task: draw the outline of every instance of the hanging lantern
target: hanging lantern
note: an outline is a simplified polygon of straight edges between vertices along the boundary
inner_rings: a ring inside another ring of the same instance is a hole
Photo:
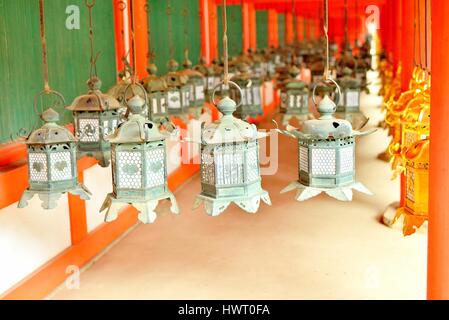
[[[405,174],[406,178],[406,190],[405,205],[397,210],[395,218],[393,223],[401,217],[404,217],[403,231],[404,235],[411,235],[427,221],[428,217],[429,171],[429,145],[430,141],[427,137],[426,139],[415,142],[408,148],[404,154],[404,158],[406,162]]]
[[[256,126],[235,118],[232,114],[237,110],[237,104],[227,96],[220,100],[217,106],[223,117],[215,122],[202,128],[201,141],[201,193],[195,200],[194,209],[204,203],[207,214],[217,216],[225,210],[232,201],[242,209],[254,214],[258,209],[261,200],[270,205],[270,199],[268,193],[262,189],[259,162],[259,148],[258,139],[266,137],[266,134],[258,132]],[[238,85],[230,81],[229,84],[239,89]]]
[[[189,98],[190,90],[189,86],[187,83],[189,78],[177,71],[178,67],[178,63],[174,59],[170,59],[168,63],[169,73],[165,76],[165,80],[168,86],[167,96],[167,100],[168,114],[173,115],[180,116],[186,114],[190,105],[190,96]]]
[[[346,67],[343,72],[344,76],[338,80],[339,85],[341,89],[342,96],[338,105],[337,110],[337,117],[342,118],[347,120],[356,128],[363,127],[368,120],[363,114],[360,110],[360,100],[362,85],[361,81],[353,77],[352,76],[352,70]]]
[[[78,195],[85,200],[89,199],[90,193],[85,186],[77,182],[77,152],[76,139],[69,130],[56,124],[59,120],[59,114],[49,107],[46,111],[41,114],[41,119],[46,123],[41,127],[30,134],[26,141],[27,148],[29,188],[23,194],[18,204],[19,208],[26,207],[30,199],[37,194],[42,202],[41,206],[45,209],[52,209],[56,207],[57,201],[63,193],[69,192],[74,195]],[[63,96],[54,91],[44,92],[44,93],[56,95],[64,104]],[[41,94],[35,98],[35,105],[38,98]]]
[[[293,66],[289,68],[291,78],[285,81],[282,86],[280,95],[281,99],[280,111],[284,114],[283,121],[283,125],[288,124],[289,120],[293,117],[297,117],[301,121],[307,120],[311,115],[309,111],[309,91],[308,87],[306,83],[298,79],[300,71],[297,67]]]
[[[147,100],[142,99],[140,95],[136,94],[130,99],[125,101],[130,113],[128,118],[108,140],[111,144],[113,185],[113,192],[108,194],[100,210],[106,210],[105,221],[109,222],[115,220],[122,207],[129,204],[141,212],[137,218],[144,223],[153,223],[157,217],[154,211],[159,201],[163,199],[171,199],[171,211],[176,214],[179,212],[174,195],[169,191],[167,181],[166,152],[165,136],[159,130],[155,123],[146,119],[143,114]]]
[[[296,200],[303,201],[311,198],[323,192],[340,201],[352,201],[352,189],[368,194],[372,193],[360,183],[355,181],[355,137],[369,134],[374,131],[364,133],[353,130],[350,123],[345,120],[336,119],[332,115],[336,110],[336,104],[330,99],[329,94],[325,93],[324,97],[320,102],[317,107],[321,117],[315,120],[308,120],[304,122],[301,131],[289,125],[286,131],[278,130],[282,133],[298,139],[298,158],[299,178],[281,191],[283,193],[298,189]],[[339,91],[339,87],[334,80],[328,79],[326,83],[330,81],[334,83]],[[315,85],[313,95],[313,102],[317,105],[315,97]],[[337,101],[341,95],[338,91]]]
[[[119,113],[120,103],[114,98],[100,91],[101,85],[101,81],[95,77],[88,81],[89,92],[87,94],[77,97],[67,109],[73,112],[75,132],[78,139],[78,157],[87,156],[91,156],[98,160],[100,166],[107,167],[110,162],[110,144],[105,139],[106,136],[114,132],[119,123]]]
[[[235,100],[241,94],[241,101],[240,105],[237,109],[236,114],[239,118],[244,119],[248,117],[254,117],[263,114],[261,103],[261,88],[262,84],[260,79],[252,75],[249,70],[249,66],[244,63],[240,63],[238,67],[240,73],[231,79],[237,84],[238,88],[235,86],[231,86],[229,89],[229,95],[231,99]]]
[[[166,82],[164,78],[157,76],[157,68],[155,64],[150,64],[147,69],[149,76],[142,80],[142,84],[146,90],[148,95],[148,119],[152,121],[157,123],[168,117],[168,110],[167,106],[168,96],[168,87]]]
[[[205,77],[199,72],[193,69],[192,68],[192,62],[188,58],[188,52],[186,49],[185,58],[183,65],[184,69],[179,73],[187,78],[187,85],[189,89],[189,95],[190,103],[189,105],[190,109],[190,113],[194,115],[197,119],[201,115],[203,107],[205,103],[205,87],[204,85],[205,81]]]

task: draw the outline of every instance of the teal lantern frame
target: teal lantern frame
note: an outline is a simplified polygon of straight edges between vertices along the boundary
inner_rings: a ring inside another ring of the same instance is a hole
[[[145,95],[145,100],[139,95],[135,95],[130,99],[125,101],[129,111],[129,117],[118,129],[115,133],[108,138],[111,144],[113,187],[113,192],[108,194],[100,210],[106,210],[105,221],[109,222],[116,219],[120,210],[127,204],[134,206],[139,212],[138,219],[145,224],[154,222],[157,217],[155,210],[160,200],[167,199],[171,200],[170,210],[177,215],[179,211],[174,195],[168,190],[165,136],[159,130],[157,124],[147,119],[142,115],[148,100],[145,90],[141,87]],[[125,95],[129,88],[125,89]]]
[[[78,182],[77,159],[77,140],[69,130],[56,124],[59,119],[59,114],[50,107],[40,115],[41,119],[45,122],[43,126],[31,133],[28,137],[25,143],[27,147],[28,173],[29,186],[22,195],[18,203],[18,208],[23,208],[28,205],[28,201],[36,195],[40,198],[42,208],[47,209],[54,209],[57,205],[57,201],[63,194],[68,192],[74,195],[79,195],[81,199],[88,200],[91,193],[84,185]],[[58,91],[50,90],[39,93],[35,98],[34,107],[37,114],[37,102],[39,97],[43,95],[54,95],[65,105],[64,98]]]
[[[262,189],[259,162],[259,148],[258,139],[266,137],[266,134],[258,132],[256,126],[234,117],[233,113],[237,107],[235,101],[226,96],[220,100],[217,106],[223,115],[221,119],[209,125],[202,125],[201,144],[201,192],[197,197],[194,204],[194,209],[203,204],[207,213],[212,216],[218,216],[233,202],[248,213],[257,213],[261,200],[270,205],[271,203],[268,192]],[[236,83],[229,81],[229,85],[240,89]],[[214,99],[217,86],[212,97]]]
[[[245,119],[249,117],[255,117],[263,114],[261,96],[262,80],[259,78],[252,75],[249,70],[249,65],[242,63],[238,65],[240,73],[233,77],[232,80],[238,86],[231,86],[229,89],[229,97],[235,101],[240,96],[240,102],[235,113],[235,115],[241,119]]]
[[[296,200],[303,201],[318,195],[323,192],[340,201],[351,201],[353,196],[352,189],[367,194],[372,194],[366,187],[355,179],[355,137],[369,134],[375,131],[361,132],[353,130],[351,125],[348,121],[334,118],[332,115],[337,109],[336,103],[331,100],[327,91],[318,105],[315,98],[316,84],[313,90],[313,101],[321,115],[320,118],[305,121],[301,131],[291,126],[286,130],[277,130],[282,133],[298,140],[298,179],[283,189],[281,193],[298,190]],[[327,85],[334,84],[338,90],[337,105],[342,93],[337,83],[333,79],[329,78],[322,82]]]

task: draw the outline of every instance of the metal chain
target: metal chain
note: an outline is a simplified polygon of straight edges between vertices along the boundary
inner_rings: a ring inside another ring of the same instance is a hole
[[[225,85],[228,85],[229,80],[228,59],[228,46],[227,29],[227,25],[226,4],[226,0],[223,0],[222,18],[223,32],[223,48],[224,68],[224,77],[223,81]]]
[[[96,59],[94,56],[94,46],[93,31],[93,27],[92,10],[95,4],[95,0],[91,0],[89,4],[89,0],[85,0],[85,4],[88,9],[89,17],[89,31],[90,51],[90,78],[97,77]]]
[[[172,20],[173,8],[171,4],[171,0],[167,0],[167,11],[166,11],[168,18],[168,25],[169,45],[169,55],[172,60],[174,56],[173,36],[172,27]]]
[[[347,0],[344,0],[344,8],[345,6],[344,15],[344,22],[345,40],[345,46],[349,44],[349,37],[348,32],[349,34],[348,27],[348,4]]]
[[[41,44],[42,46],[42,66],[43,70],[44,90],[46,92],[50,92],[51,90],[50,86],[49,85],[49,76],[47,58],[47,50],[45,32],[44,10],[44,6],[43,1],[45,0],[39,0],[39,4],[40,24]]]
[[[326,42],[326,67],[324,71],[324,79],[327,80],[329,79],[329,59],[330,61],[329,52],[329,44],[328,25],[328,0],[324,0],[324,21],[323,26],[324,24],[324,30]]]

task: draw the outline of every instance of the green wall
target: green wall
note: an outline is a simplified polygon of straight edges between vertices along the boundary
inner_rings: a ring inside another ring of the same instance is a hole
[[[200,58],[201,38],[199,15],[199,0],[171,0],[172,12],[172,35],[174,51],[174,57],[181,66],[184,59],[184,51],[187,47],[189,51],[189,58],[195,66]],[[155,55],[155,59],[154,63],[157,65],[159,74],[163,74],[167,72],[167,61],[170,59],[169,26],[167,15],[168,0],[159,0],[155,1],[148,1],[150,12],[148,16],[150,24],[150,46]],[[188,39],[186,41],[186,32]]]
[[[38,0],[0,0],[0,87],[2,91],[0,98],[0,143],[10,142],[10,136],[21,128],[29,128],[36,124],[37,118],[33,111],[34,95],[43,89]],[[50,86],[64,95],[66,100],[66,104],[70,103],[76,96],[86,91],[86,81],[89,75],[88,13],[84,0],[45,0],[45,21],[48,55]],[[103,83],[103,89],[106,90],[116,82],[114,32],[112,0],[97,0],[93,12],[95,43],[95,51],[101,51],[97,64],[98,74]],[[66,20],[68,16],[65,12],[68,5],[78,5],[80,10],[80,30],[66,30]],[[63,122],[67,123],[72,119],[69,111],[56,110],[61,114]]]
[[[285,14],[281,13],[279,13],[278,16],[278,45],[280,46],[284,46],[285,44]]]
[[[261,49],[269,47],[268,46],[268,12],[265,10],[256,10],[256,28],[257,48]]]
[[[242,20],[242,11],[240,5],[228,5],[226,13],[227,14],[228,40],[228,48],[229,56],[231,57],[239,55],[242,53],[242,43],[243,39]],[[218,24],[218,41],[219,55],[222,56],[223,50],[223,44],[222,39],[223,35],[222,20],[222,6],[217,6]]]

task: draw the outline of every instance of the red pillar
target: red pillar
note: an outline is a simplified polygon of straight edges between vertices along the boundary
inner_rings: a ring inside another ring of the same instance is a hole
[[[257,38],[256,19],[256,11],[254,3],[250,3],[249,6],[250,26],[250,48],[254,50],[256,50],[257,46]]]
[[[297,16],[296,25],[296,32],[297,40],[299,41],[303,41],[304,39],[304,32],[303,25],[304,21],[302,16]]]
[[[392,32],[392,53],[394,68],[396,70],[401,60],[401,56],[402,36],[403,35],[402,28],[402,2],[407,2],[407,0],[397,0],[393,1],[392,8],[393,34]]]
[[[402,0],[402,39],[400,43],[401,48],[402,76],[401,82],[402,84],[402,90],[405,91],[409,89],[409,82],[411,78],[414,65],[414,44],[413,46],[414,38],[414,1],[406,0]]]
[[[136,64],[136,73],[138,78],[142,79],[148,75],[147,70],[146,72],[148,61],[149,44],[148,33],[148,20],[146,8],[146,0],[133,0],[134,10],[134,25]]]
[[[200,21],[201,41],[201,56],[206,60],[206,64],[210,64],[212,60],[211,57],[210,31],[209,5],[209,0],[199,0]]]
[[[241,6],[242,14],[242,34],[243,32],[242,41],[243,41],[242,45],[242,49],[243,53],[246,53],[250,47],[250,20],[249,3],[245,1],[244,1]]]
[[[219,57],[218,48],[218,25],[217,6],[214,0],[208,0],[209,20],[209,41],[210,59],[212,60]]]
[[[129,25],[128,16],[129,11],[129,7],[127,4],[127,0],[123,1],[119,0],[113,0],[114,18],[114,27],[116,58],[116,68],[119,72],[124,69],[124,65],[122,59],[126,54],[130,52]]]
[[[293,16],[291,12],[286,12],[285,17],[285,41],[288,45],[293,43],[294,39],[294,32],[293,27],[294,29],[293,20]]]
[[[449,21],[446,16],[449,11],[449,0],[432,0],[432,29],[437,32],[432,32],[431,56],[432,64],[432,83],[431,98],[432,104],[430,154],[429,201],[428,253],[427,280],[427,299],[449,299],[449,212],[448,207],[449,185],[449,172],[447,162],[449,155],[449,145],[447,141],[449,134],[449,111],[447,107],[449,103],[449,61],[447,54],[449,47]]]
[[[277,14],[276,10],[272,9],[271,9],[269,10],[268,11],[268,43],[269,47],[278,47],[278,23]]]

